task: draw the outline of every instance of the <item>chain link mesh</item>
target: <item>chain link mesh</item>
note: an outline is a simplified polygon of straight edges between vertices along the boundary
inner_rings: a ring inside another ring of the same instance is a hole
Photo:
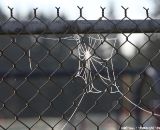
[[[146,12],[146,18],[141,20],[131,20],[127,14],[128,8],[122,7],[124,11],[124,17],[120,20],[116,20],[108,19],[104,13],[105,8],[101,7],[102,15],[98,20],[88,20],[83,17],[83,8],[78,7],[80,12],[79,16],[76,20],[72,21],[67,20],[60,15],[60,8],[56,8],[57,12],[57,16],[52,19],[46,19],[37,15],[37,8],[33,10],[33,15],[31,19],[27,21],[22,21],[14,17],[13,8],[9,7],[10,13],[10,18],[0,18],[0,110],[0,129],[4,130],[23,129],[34,130],[38,129],[55,130],[102,130],[111,129],[115,130],[120,129],[147,127],[156,127],[158,129],[160,125],[160,111],[159,107],[160,103],[160,90],[159,86],[160,72],[160,47],[159,42],[160,22],[156,19],[152,19],[149,15],[149,9],[143,8]]]

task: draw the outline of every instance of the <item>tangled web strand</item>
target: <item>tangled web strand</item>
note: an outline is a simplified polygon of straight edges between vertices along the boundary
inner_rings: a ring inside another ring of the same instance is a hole
[[[61,130],[65,130],[64,129],[71,120],[77,111],[82,102],[84,98],[87,93],[99,94],[103,92],[107,92],[108,86],[111,86],[110,91],[110,93],[114,93],[112,94],[118,93],[123,97],[129,102],[136,107],[145,112],[160,117],[160,115],[147,110],[143,108],[136,104],[127,97],[120,91],[119,87],[116,82],[116,77],[115,75],[113,62],[112,58],[113,54],[114,54],[116,41],[118,39],[114,38],[106,39],[106,41],[113,41],[113,45],[112,47],[110,56],[108,58],[104,59],[96,55],[95,54],[95,50],[93,49],[97,47],[95,46],[102,44],[103,39],[99,36],[101,35],[97,35],[98,38],[88,35],[88,43],[83,41],[79,35],[75,34],[76,35],[62,38],[61,39],[71,40],[76,41],[77,45],[77,51],[79,60],[78,63],[78,68],[75,77],[79,77],[83,79],[86,85],[85,91],[81,94],[81,98],[80,98],[78,103],[76,107],[71,115],[67,121],[63,126],[61,129]],[[94,81],[94,75],[93,71],[97,73],[96,74],[102,82],[103,83],[107,86],[105,90],[100,90],[96,88],[93,81]],[[46,39],[55,41],[59,42],[59,38],[53,38],[39,37],[42,39]],[[104,63],[108,63],[109,61],[111,65],[111,73],[109,73],[109,69],[107,65]],[[106,77],[99,73],[102,71],[105,71],[106,75]],[[95,66],[100,66],[100,69],[99,69]],[[29,53],[29,59],[30,57],[30,51]],[[31,62],[30,64],[30,68],[32,68],[31,66]]]

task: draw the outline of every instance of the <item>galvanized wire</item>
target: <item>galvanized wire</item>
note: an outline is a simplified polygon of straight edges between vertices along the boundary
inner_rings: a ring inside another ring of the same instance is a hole
[[[101,7],[102,15],[98,20],[88,20],[83,17],[83,7],[78,7],[80,12],[79,17],[75,20],[67,20],[60,16],[60,8],[56,8],[57,12],[56,16],[52,20],[40,18],[37,13],[37,8],[33,10],[33,17],[27,21],[18,20],[14,15],[14,9],[9,7],[10,13],[10,17],[7,19],[0,20],[0,129],[6,130],[14,128],[28,129],[37,129],[43,126],[47,129],[76,129],[92,129],[101,130],[111,127],[115,129],[122,129],[129,127],[140,129],[140,127],[151,126],[158,128],[160,120],[159,116],[160,112],[159,88],[160,66],[160,47],[159,43],[160,19],[152,19],[149,14],[149,9],[143,8],[146,12],[146,18],[139,20],[130,19],[127,13],[128,9],[123,7],[124,13],[124,17],[120,20],[113,20],[106,17],[104,11],[106,9]],[[128,57],[123,54],[123,49],[128,43],[135,51],[133,55]],[[140,41],[133,37],[136,35],[140,35]],[[139,42],[134,44],[134,40]]]

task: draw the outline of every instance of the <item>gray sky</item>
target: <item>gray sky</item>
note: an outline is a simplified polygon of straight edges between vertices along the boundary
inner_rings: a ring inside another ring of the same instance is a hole
[[[16,8],[14,10],[15,14],[18,14],[23,17],[24,16],[32,9],[38,7],[40,12],[46,15],[53,15],[51,14],[56,12],[55,6],[60,7],[61,7],[61,13],[66,15],[69,19],[75,19],[79,16],[79,12],[77,8],[77,6],[78,4],[81,8],[83,5],[84,9],[83,12],[83,16],[87,19],[98,19],[101,15],[101,11],[100,6],[105,7],[106,7],[106,15],[108,11],[109,13],[109,7],[111,3],[113,4],[115,12],[118,12],[114,15],[116,15],[116,18],[123,18],[124,14],[124,12],[121,7],[122,5],[125,7],[129,7],[128,14],[130,18],[134,19],[145,18],[145,12],[143,8],[143,7],[150,8],[150,12],[152,13],[153,11],[153,7],[152,0],[0,0],[0,4],[2,9],[4,10],[7,15],[9,11],[7,7],[9,7],[8,6]]]

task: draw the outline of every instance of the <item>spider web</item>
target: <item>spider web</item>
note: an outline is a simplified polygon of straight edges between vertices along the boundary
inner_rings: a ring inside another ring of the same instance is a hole
[[[93,82],[95,78],[93,78],[96,74],[104,84],[111,87],[110,93],[115,93],[119,92],[118,86],[119,87],[115,81],[116,78],[115,77],[114,71],[112,57],[115,49],[116,40],[117,40],[116,38],[106,39],[108,41],[113,41],[113,46],[111,50],[111,53],[109,57],[104,59],[96,55],[96,54],[95,50],[99,48],[100,47],[103,42],[103,39],[99,36],[101,35],[96,35],[99,37],[97,38],[96,38],[91,35],[88,36],[88,43],[87,43],[84,41],[80,40],[80,36],[76,35],[77,38],[76,38],[78,49],[77,48],[78,53],[79,63],[78,67],[78,71],[75,77],[79,77],[83,79],[87,87],[86,90],[87,93],[100,93],[103,91],[96,88]],[[109,73],[109,69],[107,65],[110,61],[111,66],[111,70],[112,74]],[[106,77],[99,73],[103,72],[101,71],[105,72]],[[114,82],[111,81],[112,77],[114,81]]]
[[[77,111],[82,102],[84,98],[87,93],[99,94],[103,92],[107,92],[109,86],[111,86],[109,92],[114,94],[117,93],[118,93],[123,97],[129,102],[136,107],[143,111],[152,115],[160,117],[160,115],[152,112],[143,108],[136,104],[123,94],[120,90],[118,84],[117,86],[116,78],[114,70],[113,59],[112,60],[115,51],[115,47],[117,39],[118,38],[109,38],[105,40],[107,42],[104,42],[104,39],[99,35],[89,35],[87,36],[88,40],[88,42],[87,42],[83,39],[84,35],[80,35],[74,34],[76,35],[62,38],[56,38],[38,37],[41,39],[46,39],[50,40],[57,41],[57,43],[62,39],[67,40],[71,40],[76,41],[77,45],[77,55],[79,59],[78,62],[77,72],[75,76],[75,77],[79,77],[83,80],[86,85],[86,87],[84,91],[80,96],[79,102],[69,118],[66,122],[61,129],[61,130],[65,130],[64,129],[71,120]],[[102,58],[96,54],[95,50],[99,48],[102,44],[110,44],[111,51],[109,56],[106,58]],[[94,83],[95,77],[96,79],[95,75],[99,77],[100,81],[105,84],[107,88],[104,90],[99,90],[99,89],[95,87]],[[30,49],[29,52],[29,64],[30,68],[32,68],[31,63],[31,58]],[[105,76],[104,77],[101,73],[102,71],[105,72]],[[110,64],[111,66],[110,68],[106,65]]]

